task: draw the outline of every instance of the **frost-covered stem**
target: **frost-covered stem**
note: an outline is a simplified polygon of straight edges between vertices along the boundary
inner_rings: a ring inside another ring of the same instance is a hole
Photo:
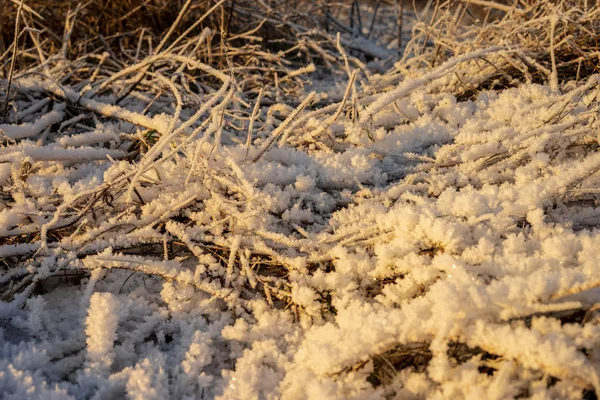
[[[75,18],[79,12],[83,7],[87,6],[88,3],[80,2],[72,13],[70,11],[70,6],[65,20],[65,31],[64,31],[62,47],[61,51],[63,60],[67,60],[68,51],[70,39],[73,31]]]
[[[78,104],[90,111],[97,113],[106,117],[112,117],[138,125],[148,129],[153,129],[161,133],[165,133],[165,129],[157,125],[155,119],[146,116],[141,113],[133,112],[118,106],[106,104],[86,97],[82,97],[79,93],[70,88],[61,86],[57,83],[44,76],[44,78],[49,80],[52,84],[40,80],[36,81],[21,80],[20,84],[22,88],[29,88],[46,91],[60,98],[68,101],[74,104]],[[27,75],[33,74],[38,75],[38,73],[32,71],[19,76],[20,79]]]
[[[214,140],[213,147],[210,153],[217,152],[221,145],[222,134],[223,130],[224,115],[225,111],[224,109],[224,105],[229,104],[233,98],[235,93],[235,84],[233,84],[225,97],[224,101],[219,107],[215,107],[212,113],[212,117],[214,126],[215,135]]]
[[[155,54],[160,52],[167,42],[172,34],[183,18],[184,15],[187,11],[190,5],[192,0],[187,0],[184,4],[179,13],[175,21],[174,21],[166,35],[163,38],[159,44],[153,51]],[[143,71],[139,72],[132,85],[128,88],[123,91],[119,96],[116,102],[118,104],[130,94],[139,84],[148,70],[152,64],[148,64]]]
[[[278,138],[302,110],[315,98],[316,92],[312,91],[299,106],[272,132],[270,140],[266,144],[263,148],[253,160],[253,163],[257,162],[270,147],[274,141]]]
[[[587,281],[573,286],[567,289],[552,295],[551,298],[554,301],[558,300],[564,297],[578,293],[584,292],[590,290],[600,287],[600,277],[599,279]]]
[[[186,177],[184,185],[187,189],[192,176],[196,169],[196,165],[198,164],[198,160],[199,154],[201,150],[202,143],[201,141],[197,141],[189,169],[189,171]]]
[[[559,87],[558,84],[558,75],[556,63],[555,51],[554,42],[554,38],[555,28],[559,18],[557,13],[553,13],[550,18],[550,51],[552,67],[552,72],[550,76],[550,87],[554,92],[558,92]]]
[[[139,68],[144,65],[148,65],[157,60],[166,58],[170,60],[178,61],[186,64],[190,67],[202,70],[212,75],[221,80],[223,84],[219,90],[208,100],[199,109],[191,118],[180,126],[175,130],[167,130],[161,138],[144,157],[140,164],[136,173],[133,178],[127,194],[127,198],[132,198],[132,192],[139,178],[147,169],[154,160],[172,140],[176,136],[184,132],[194,124],[219,98],[223,97],[229,86],[231,80],[229,76],[205,64],[196,61],[187,57],[167,53],[163,53],[156,56],[149,57],[141,63],[124,70],[114,75],[102,84],[106,85],[108,81],[113,81],[126,74]]]
[[[102,83],[97,90],[102,90],[115,81],[124,76],[144,68],[144,67],[154,63],[159,60],[176,61],[185,64],[190,68],[195,69],[199,69],[213,76],[222,81],[229,81],[229,76],[218,70],[208,65],[198,61],[192,58],[165,52],[163,53],[148,57],[140,62],[122,70],[114,74],[109,78],[102,82]]]
[[[192,1],[193,0],[187,0],[182,7],[176,19],[171,26],[169,30],[157,47],[154,49],[154,53],[159,53],[165,45],[183,18],[189,7]]]
[[[46,98],[42,99],[35,103],[31,106],[30,107],[18,112],[16,116],[17,121],[19,121],[26,117],[27,117],[38,111],[39,111],[51,102],[51,99],[46,97]]]
[[[402,0],[395,0],[395,7],[397,15],[396,14],[397,22],[397,27],[398,31],[397,36],[397,50],[399,55],[401,54],[402,44],[402,31],[403,27],[404,9],[404,4]]]
[[[6,120],[8,114],[8,110],[11,91],[11,87],[14,70],[18,49],[18,42],[20,23],[21,14],[25,0],[21,0],[17,11],[15,23],[14,39],[13,44],[13,54],[9,70],[8,84],[7,89],[5,102],[3,114],[3,119]]]
[[[341,36],[339,32],[338,32],[336,36],[336,46],[342,57],[344,61],[344,65],[346,70],[346,72],[349,78],[352,74],[352,72],[349,63],[347,54],[344,49],[341,43]]]
[[[149,228],[155,225],[166,221],[173,216],[174,213],[188,206],[197,200],[197,195],[193,195],[178,204],[173,205],[169,210],[165,211],[162,215],[148,223],[140,229]]]
[[[472,4],[481,6],[502,11],[506,13],[514,13],[520,15],[526,14],[526,10],[517,9],[513,6],[509,6],[492,1],[480,0],[463,0],[468,4]]]
[[[105,61],[110,57],[110,53],[104,51],[100,59],[96,68],[90,78],[90,83],[92,83],[96,80]]]
[[[229,157],[225,160],[232,170],[232,171],[239,181],[243,190],[241,191],[248,200],[250,200],[255,197],[255,189],[254,185],[247,180],[245,175],[242,171],[240,167],[232,157]]]
[[[4,245],[0,246],[0,259],[3,259],[11,257],[20,256],[32,253],[36,251],[40,246],[40,242],[35,242],[33,243],[23,243],[11,245]],[[2,282],[0,279],[0,283]]]
[[[250,262],[251,252],[249,249],[239,249],[239,256],[242,269],[246,275],[247,278],[250,285],[253,289],[256,288],[256,278],[252,269],[250,266]]]
[[[166,50],[165,52],[171,52],[180,41],[184,38],[207,18],[212,12],[223,4],[227,0],[220,0],[204,14],[197,20],[182,34],[177,38],[174,41]]]
[[[174,138],[185,131],[203,115],[214,103],[217,99],[223,95],[229,84],[229,80],[227,80],[215,95],[205,102],[201,108],[187,121],[171,133],[162,137],[146,154],[138,166],[136,171],[131,181],[126,198],[131,198],[136,184],[142,174],[146,172],[154,162],[156,158],[172,140]],[[169,159],[171,155],[175,154],[183,146],[181,145],[173,149],[169,154],[162,158],[163,161]],[[230,97],[226,97],[223,102],[221,102],[217,108],[222,107],[229,101]],[[198,131],[196,130],[187,139],[194,138]]]
[[[54,105],[53,110],[39,117],[36,122],[17,125],[4,124],[0,124],[0,131],[3,131],[5,135],[11,139],[20,139],[29,138],[37,135],[48,127],[63,120],[65,113],[66,104],[62,103],[58,103]]]
[[[138,40],[136,48],[136,50],[134,58],[134,62],[138,62],[141,50],[142,44],[144,39],[144,35],[146,32],[146,28],[141,28],[140,34]]]
[[[377,2],[375,6],[371,20],[369,29],[367,33],[367,39],[369,39],[373,31],[375,24],[376,19],[382,0],[377,0]]]
[[[516,50],[515,53],[518,57],[522,59],[524,63],[534,67],[539,71],[548,77],[550,77],[551,73],[552,72],[542,65],[537,61],[526,54],[521,50]]]
[[[258,95],[256,101],[250,120],[249,125],[246,144],[246,158],[247,158],[252,139],[252,136],[254,123],[258,115],[260,108],[260,103],[264,94],[264,87],[261,87]]]
[[[196,43],[194,47],[188,54],[196,54],[196,53],[200,47],[201,46],[205,43],[207,39],[212,33],[211,29],[207,27],[206,27],[198,37],[196,41]],[[177,69],[177,73],[181,73],[185,69],[185,65],[183,64]],[[179,55],[183,55],[186,48],[186,47],[185,47],[178,52]],[[167,52],[171,52],[168,49]]]
[[[176,106],[175,111],[172,117],[171,116],[171,121],[167,129],[167,132],[171,132],[175,129],[183,108],[183,101],[179,92],[179,91],[172,81],[161,74],[157,72],[155,73],[149,73],[150,76],[153,76],[166,85],[172,92],[176,100]]]
[[[343,111],[344,108],[350,95],[351,90],[354,89],[354,84],[356,77],[358,73],[358,70],[356,70],[351,73],[349,81],[347,86],[342,100],[339,104],[338,108],[334,115],[329,118],[314,132],[309,134],[306,140],[309,141],[317,137],[321,134],[333,124],[339,117]]]
[[[478,58],[490,53],[506,50],[505,46],[495,46],[486,49],[475,51],[451,58],[446,62],[440,66],[418,78],[413,79],[402,82],[398,87],[380,96],[369,106],[365,110],[361,115],[360,122],[365,123],[369,121],[375,114],[394,102],[400,98],[409,94],[414,90],[446,75],[451,72],[458,64]]]
[[[26,18],[24,17],[23,22],[28,31],[29,36],[35,47],[39,58],[40,67],[42,67],[45,75],[50,75],[50,70],[48,66],[47,59],[42,48],[38,35],[29,25]],[[28,11],[25,7],[24,4],[24,8]]]
[[[163,157],[156,162],[160,164],[164,162],[174,155],[181,151],[205,128],[212,119],[208,118],[200,124],[197,128],[176,146],[172,150]],[[230,97],[228,94],[213,110],[222,110],[229,102]],[[200,149],[202,144],[207,140],[208,136],[214,132],[216,128],[213,124],[213,128],[209,127],[200,142]],[[196,121],[201,115],[196,114],[191,118],[196,118],[194,121]],[[197,119],[196,115],[198,115]]]
[[[108,188],[113,184],[116,184],[129,178],[134,172],[129,173],[121,176],[111,183],[107,183],[83,192],[74,197],[74,198],[59,205],[54,213],[53,218],[42,226],[40,230],[40,249],[44,249],[47,248],[47,236],[48,230],[56,226],[62,215],[67,209],[75,204],[80,200],[88,196],[97,194]],[[84,214],[80,214],[71,221],[69,221],[69,224],[78,220]]]
[[[230,252],[227,266],[225,286],[228,287],[231,285],[233,274],[233,272],[236,256],[241,243],[241,236],[237,235],[233,238],[230,248]]]
[[[100,254],[87,257],[82,260],[82,265],[85,269],[94,270],[98,267],[108,269],[122,269],[132,271],[137,271],[149,275],[157,276],[170,281],[175,281],[182,284],[190,285],[197,288],[218,298],[226,299],[232,293],[232,289],[226,289],[218,286],[213,282],[204,282],[200,280],[196,280],[192,274],[185,270],[181,269],[178,262],[174,261],[152,261],[133,256]],[[245,300],[239,299],[243,305]]]

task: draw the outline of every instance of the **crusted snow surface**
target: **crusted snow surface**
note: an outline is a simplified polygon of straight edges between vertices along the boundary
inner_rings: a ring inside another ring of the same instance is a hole
[[[600,300],[596,287],[600,284],[600,211],[596,196],[600,187],[598,76],[558,92],[537,84],[480,93],[477,98],[459,101],[451,94],[429,90],[426,79],[407,83],[368,105],[359,120],[341,119],[329,128],[339,147],[315,146],[277,142],[253,163],[270,136],[261,137],[249,149],[214,129],[221,142],[214,144],[205,137],[190,140],[172,157],[175,142],[163,144],[163,155],[138,174],[135,192],[128,186],[136,171],[128,161],[92,160],[107,154],[102,147],[68,148],[115,138],[114,126],[41,148],[26,140],[1,151],[0,178],[15,199],[0,203],[0,231],[3,236],[43,233],[74,220],[68,212],[55,221],[51,198],[61,195],[65,204],[75,204],[82,196],[104,187],[105,204],[78,222],[77,231],[58,240],[1,246],[2,258],[36,252],[35,273],[43,291],[16,293],[14,301],[0,305],[0,391],[2,398],[261,399],[432,399],[581,398],[585,393],[600,392],[600,317],[589,310],[583,323],[560,318],[571,310],[588,309]],[[51,123],[45,120],[13,128],[1,127],[9,138],[26,138]],[[108,187],[119,184],[132,198],[109,193]],[[127,212],[130,202],[144,199],[137,212]],[[24,178],[16,160],[32,165]],[[78,276],[79,281],[60,280],[65,271]],[[20,271],[4,274],[4,282]]]

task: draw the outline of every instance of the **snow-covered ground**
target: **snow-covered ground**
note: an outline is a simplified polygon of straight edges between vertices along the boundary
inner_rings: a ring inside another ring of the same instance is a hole
[[[526,82],[500,90],[483,90],[469,97],[452,91],[482,72],[477,60],[505,56],[515,49],[500,46],[467,52],[409,78],[394,69],[379,75],[351,66],[333,82],[313,82],[296,102],[255,105],[257,99],[243,96],[240,79],[185,56],[165,53],[143,59],[128,70],[79,85],[57,84],[32,73],[15,80],[14,119],[0,125],[6,145],[0,148],[0,251],[2,296],[0,304],[0,398],[5,399],[308,399],[509,399],[579,399],[600,393],[600,168],[599,75],[557,85]],[[164,69],[198,68],[217,82],[212,91],[190,91],[184,78],[166,78],[158,67],[151,79],[172,97],[138,92],[115,106],[116,93],[101,92],[113,82],[125,88],[150,61],[164,63]]]

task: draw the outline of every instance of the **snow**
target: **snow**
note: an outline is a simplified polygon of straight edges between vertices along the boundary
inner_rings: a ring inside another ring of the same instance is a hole
[[[382,93],[366,77],[362,84],[369,94],[356,101],[359,119],[334,107],[311,109],[316,92],[305,95],[294,105],[257,106],[251,141],[223,122],[236,107],[253,116],[254,103],[242,107],[233,77],[184,56],[155,55],[102,81],[101,88],[157,61],[178,62],[216,77],[217,86],[197,108],[180,97],[177,80],[156,78],[168,89],[176,89],[167,112],[144,114],[139,99],[118,106],[92,92],[81,98],[75,88],[58,89],[37,78],[21,79],[20,90],[49,91],[103,117],[67,120],[63,102],[48,111],[43,101],[22,113],[30,122],[0,125],[0,130],[13,141],[0,149],[0,228],[1,284],[9,288],[0,308],[0,397],[10,399],[142,399],[327,399],[582,398],[584,391],[600,393],[600,290],[600,215],[596,196],[600,188],[598,75],[560,87],[554,74],[548,85],[525,83],[499,91],[488,90],[471,99],[458,99],[449,89],[453,74],[478,58],[511,51],[499,46],[460,55],[417,78],[406,78]],[[158,139],[136,160],[124,138],[151,139],[154,131]],[[70,129],[85,120],[87,130]]]

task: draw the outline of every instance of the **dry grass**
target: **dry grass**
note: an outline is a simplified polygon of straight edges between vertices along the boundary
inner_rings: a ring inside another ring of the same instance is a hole
[[[600,27],[600,10],[591,2],[574,0],[548,2],[544,1],[523,2],[519,1],[509,4],[493,3],[487,14],[466,25],[461,25],[469,16],[467,2],[461,3],[446,1],[437,3],[431,19],[422,21],[415,26],[413,38],[408,45],[402,61],[398,64],[393,76],[399,77],[418,73],[423,67],[434,68],[454,56],[478,49],[500,45],[508,50],[501,54],[476,60],[477,74],[457,71],[454,82],[454,91],[461,98],[471,98],[484,89],[500,89],[517,85],[522,82],[548,83],[555,89],[569,81],[581,82],[598,71],[599,44],[597,38]]]

